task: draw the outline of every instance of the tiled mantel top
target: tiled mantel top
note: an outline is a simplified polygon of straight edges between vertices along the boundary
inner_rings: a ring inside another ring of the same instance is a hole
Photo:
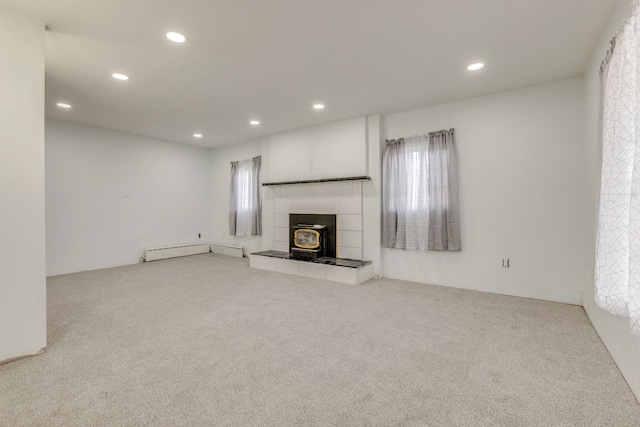
[[[359,176],[355,177],[331,178],[324,179],[308,180],[291,181],[277,182],[263,183],[262,186],[278,186],[299,184],[320,183],[338,182],[351,181],[368,181],[372,179],[368,176]]]

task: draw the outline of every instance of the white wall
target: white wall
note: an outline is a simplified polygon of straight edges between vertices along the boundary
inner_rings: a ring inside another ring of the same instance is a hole
[[[27,355],[36,354],[46,346],[45,228],[44,159],[44,25],[0,8],[0,92],[2,100],[0,106],[0,362]]]
[[[246,254],[262,249],[262,238],[258,236],[246,236],[238,237],[229,235],[229,207],[230,173],[230,162],[246,160],[261,155],[261,145],[260,140],[250,142],[211,149],[211,161],[213,196],[214,203],[212,215],[212,241],[242,246]],[[264,182],[265,159],[263,157],[262,177]],[[263,212],[263,229],[264,229],[265,214]],[[263,199],[263,211],[265,210],[264,206],[265,202]]]
[[[372,261],[374,274],[379,274],[380,264],[380,187],[381,169],[380,160],[381,116],[373,115],[268,136],[262,139],[261,150],[263,157],[263,182],[274,182],[357,176],[371,176],[371,181],[290,185],[278,187],[266,187],[263,192],[263,249],[288,250],[288,235],[287,230],[289,213],[336,213],[338,226],[337,245],[338,257],[368,260]]]
[[[353,119],[271,135],[265,148],[268,162],[262,166],[269,170],[269,180],[273,182],[357,176],[366,175],[367,167],[367,156],[366,121],[364,117]]]
[[[382,255],[381,251],[382,211],[381,189],[382,181],[382,150],[384,146],[384,141],[382,138],[382,116],[378,115],[371,115],[366,118],[367,126],[367,151],[368,163],[367,174],[372,180],[363,183],[363,259],[372,261],[373,273],[374,277],[381,277],[381,271]]]
[[[574,79],[385,117],[385,139],[404,137],[455,127],[459,157],[460,177],[462,252],[426,252],[383,249],[383,274],[388,277],[556,301],[580,304],[584,263],[582,255],[582,163],[580,158],[582,139],[582,79]],[[509,258],[511,268],[502,268],[502,258]]]
[[[338,257],[373,260],[374,274],[378,274],[380,263],[380,116],[363,117],[266,136],[259,141],[212,149],[212,161],[215,205],[213,219],[214,240],[243,246],[246,253],[268,249],[288,251],[288,213],[334,213],[338,215]],[[371,175],[371,181],[338,183],[306,184],[268,187],[263,187],[263,236],[236,237],[228,235],[228,190],[230,183],[230,162],[252,158],[262,154],[262,182],[274,182]]]
[[[206,242],[211,240],[211,222],[213,195],[209,149],[157,140],[119,132],[84,126],[53,120],[46,120],[46,182],[47,276],[138,263],[146,248],[183,243]]]
[[[630,0],[620,0],[617,4],[584,73],[585,109],[585,165],[585,201],[583,206],[585,243],[583,255],[585,260],[586,268],[584,307],[592,322],[635,394],[640,399],[640,337],[633,336],[629,331],[629,319],[609,314],[595,305],[594,298],[594,284],[593,275],[595,247],[595,221],[597,186],[597,179],[599,172],[597,140],[598,141],[599,80],[599,66],[610,46],[609,43],[616,30],[631,11]]]

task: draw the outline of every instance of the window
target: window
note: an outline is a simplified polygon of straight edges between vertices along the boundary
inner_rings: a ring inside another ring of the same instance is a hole
[[[230,235],[242,236],[251,235],[261,235],[262,220],[261,219],[261,182],[260,178],[261,164],[261,157],[259,156],[252,159],[239,162],[231,162],[231,178],[229,228]]]
[[[252,181],[251,177],[252,173],[250,162],[244,162],[239,165],[237,180],[238,193],[237,204],[237,211],[240,213],[251,212],[251,189]]]
[[[385,247],[404,249],[461,251],[459,214],[457,158],[455,154],[454,129],[446,131],[435,132],[428,135],[389,141],[385,149],[383,163],[383,217],[384,227],[383,242]]]
[[[428,199],[429,195],[427,189],[426,174],[422,173],[428,169],[428,162],[426,156],[425,146],[417,146],[409,146],[406,155],[406,160],[407,172],[406,170],[408,191],[407,193],[406,208],[407,212],[415,213],[422,212],[428,213]]]

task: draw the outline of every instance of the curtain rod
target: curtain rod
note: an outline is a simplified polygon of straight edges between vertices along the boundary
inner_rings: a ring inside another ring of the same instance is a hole
[[[241,162],[246,162],[255,160],[262,157],[261,156],[261,155],[257,156],[256,156],[250,159],[247,159],[239,161],[231,161],[230,164],[237,164]]]
[[[430,132],[426,134],[422,135],[414,135],[410,137],[406,137],[395,139],[385,139],[386,144],[391,144],[404,141],[405,139],[421,137],[422,136],[434,136],[446,133],[454,133],[455,129],[456,128],[450,128],[449,130],[445,129],[437,131]]]

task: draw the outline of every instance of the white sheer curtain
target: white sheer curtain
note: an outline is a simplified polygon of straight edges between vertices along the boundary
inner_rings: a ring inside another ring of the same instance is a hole
[[[229,225],[229,231],[230,235],[242,236],[255,235],[261,235],[262,222],[261,219],[261,181],[260,177],[261,163],[261,157],[259,156],[252,159],[239,162],[231,162],[231,177]]]
[[[428,139],[424,136],[418,136],[388,143],[384,152],[383,174],[385,182],[385,200],[384,204],[385,222],[385,246],[394,248],[428,250],[429,216],[428,167]]]
[[[630,317],[631,329],[634,334],[640,335],[640,63],[640,31],[638,17],[638,5],[635,1],[632,15],[625,23],[612,42],[612,49],[608,52],[601,68],[601,133],[602,157],[596,241],[595,297],[598,305],[611,313]]]
[[[383,243],[385,247],[392,248],[422,250],[461,251],[459,211],[457,155],[455,148],[454,129],[430,133],[426,135],[387,141],[383,159]]]

